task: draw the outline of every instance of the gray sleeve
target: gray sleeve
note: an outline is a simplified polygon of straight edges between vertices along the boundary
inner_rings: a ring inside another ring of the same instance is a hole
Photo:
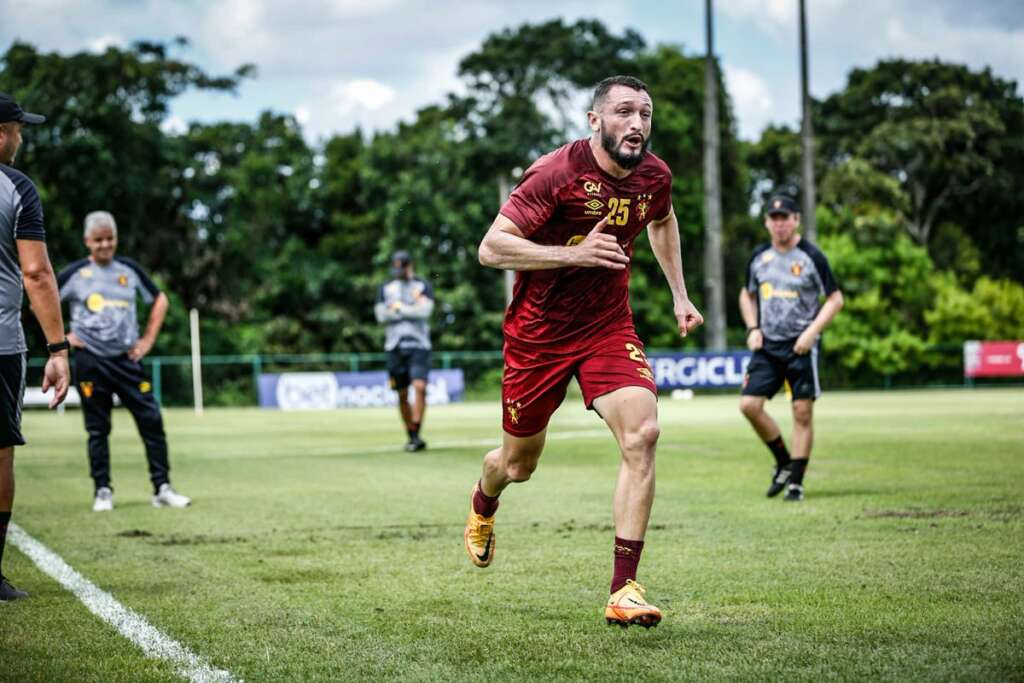
[[[374,312],[378,323],[388,323],[397,321],[402,319],[402,316],[390,310],[385,302],[379,301],[374,305]]]

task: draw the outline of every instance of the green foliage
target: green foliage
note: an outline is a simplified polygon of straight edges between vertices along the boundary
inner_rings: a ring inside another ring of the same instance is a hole
[[[918,246],[893,223],[891,214],[879,213],[868,216],[855,216],[849,213],[837,216],[826,214],[822,229],[828,233],[820,240],[844,294],[846,305],[828,329],[826,349],[837,356],[844,367],[853,372],[887,375],[918,369],[926,343],[923,331],[924,313],[934,297],[929,283],[934,267],[925,250]]]
[[[986,277],[979,278],[971,291],[965,290],[951,274],[945,273],[935,278],[936,295],[934,303],[924,316],[929,328],[929,338],[934,343],[961,343],[968,340],[1013,340],[1024,339],[1024,285],[1008,280],[996,280]]]
[[[965,66],[937,61],[887,60],[869,69],[852,70],[846,87],[820,103],[815,109],[815,125],[824,162],[831,168],[858,158],[894,181],[902,191],[900,211],[904,228],[919,243],[928,246],[938,225],[946,221],[962,227],[980,249],[989,272],[1016,277],[1024,267],[1024,241],[1019,218],[1024,212],[1024,198],[1019,191],[1024,177],[1024,99],[1017,91],[1017,84],[998,78],[987,69],[976,73]]]

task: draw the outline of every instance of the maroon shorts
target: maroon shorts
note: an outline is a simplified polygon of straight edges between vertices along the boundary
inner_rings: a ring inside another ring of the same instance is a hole
[[[651,367],[644,353],[644,346],[631,327],[601,339],[592,345],[566,352],[553,349],[540,352],[512,342],[506,342],[504,352],[505,364],[502,389],[503,429],[509,434],[519,437],[531,436],[545,429],[552,415],[564,399],[569,381],[575,375],[581,388],[586,408],[591,409],[595,398],[627,386],[644,387],[656,394],[656,386]]]

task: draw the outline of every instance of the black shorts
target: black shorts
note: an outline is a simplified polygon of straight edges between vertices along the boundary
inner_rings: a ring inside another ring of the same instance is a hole
[[[754,351],[745,376],[741,395],[773,397],[786,381],[790,387],[793,400],[818,398],[821,393],[818,372],[818,344],[816,343],[806,355],[797,355],[793,349],[796,339],[779,341],[765,339],[762,349]]]
[[[0,448],[22,445],[26,443],[21,433],[21,426],[22,406],[25,388],[25,354],[20,354],[0,356]]]
[[[427,380],[431,361],[431,353],[429,349],[413,348],[397,348],[388,352],[387,359],[387,370],[390,378],[391,388],[395,390],[402,390],[407,388],[413,380]]]

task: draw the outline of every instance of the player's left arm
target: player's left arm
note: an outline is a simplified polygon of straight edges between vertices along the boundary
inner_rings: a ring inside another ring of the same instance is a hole
[[[169,299],[149,277],[138,263],[126,258],[116,257],[118,261],[130,267],[135,273],[138,278],[138,290],[144,301],[150,304],[149,316],[143,334],[128,353],[129,358],[138,363],[152,350],[164,321],[169,307]]]
[[[653,221],[647,226],[647,230],[652,249],[669,285],[673,296],[674,312],[681,336],[686,337],[688,333],[703,323],[703,317],[688,297],[683,272],[678,222],[671,204],[669,212],[664,218]]]
[[[821,332],[825,329],[844,306],[844,299],[841,290],[836,289],[828,296],[815,318],[799,337],[794,345],[794,351],[802,356],[810,351]]]
[[[818,337],[844,306],[844,298],[829,264],[823,253],[817,250],[812,250],[810,256],[815,265],[817,272],[821,289],[826,298],[821,308],[810,325],[798,338],[794,346],[794,352],[801,355],[808,353],[814,345]]]
[[[433,290],[428,282],[422,281],[424,284],[424,288],[417,296],[415,301],[411,304],[401,308],[401,313],[406,319],[419,320],[429,319],[432,314],[434,307],[434,295]]]
[[[137,362],[148,355],[154,345],[166,316],[169,306],[169,300],[165,293],[160,292],[152,302],[147,323],[143,334],[128,354],[130,359]]]

